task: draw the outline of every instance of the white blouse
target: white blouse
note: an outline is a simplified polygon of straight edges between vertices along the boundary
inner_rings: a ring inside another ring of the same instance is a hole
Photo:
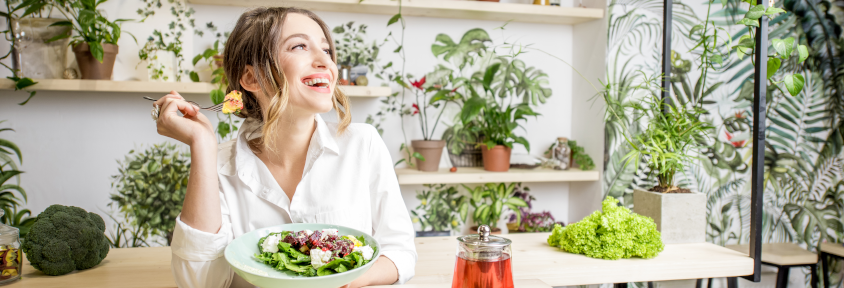
[[[282,190],[266,166],[247,146],[246,141],[260,135],[260,128],[251,121],[244,123],[237,138],[219,145],[217,165],[223,226],[214,234],[194,229],[177,218],[171,246],[173,274],[179,287],[254,287],[233,272],[223,256],[224,249],[234,238],[255,229],[287,223],[325,223],[346,226],[371,234],[382,246],[381,253],[395,263],[399,276],[397,284],[402,284],[413,277],[417,258],[414,241],[414,229],[402,198],[390,155],[382,139],[372,126],[365,124],[351,124],[343,135],[337,135],[337,123],[325,123],[320,116],[316,115],[316,128],[309,145],[304,172],[291,202]]]

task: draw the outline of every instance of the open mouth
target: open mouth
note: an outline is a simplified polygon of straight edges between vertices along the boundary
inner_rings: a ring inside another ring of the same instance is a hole
[[[329,79],[327,78],[312,78],[308,79],[303,79],[303,83],[308,86],[313,87],[321,88],[330,86],[329,85]]]

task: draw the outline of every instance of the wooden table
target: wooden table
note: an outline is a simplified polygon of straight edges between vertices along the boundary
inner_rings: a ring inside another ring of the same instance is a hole
[[[611,283],[728,277],[753,274],[753,260],[742,253],[707,243],[665,245],[665,250],[653,259],[602,260],[564,252],[546,244],[548,233],[527,233],[503,235],[513,241],[513,272],[517,288],[546,288],[553,286]],[[176,287],[170,267],[171,253],[169,247],[139,248],[112,249],[104,262],[93,268],[60,276],[46,276],[25,263],[22,280],[7,287],[71,288],[76,287],[146,287]],[[443,288],[450,287],[454,264],[457,241],[455,237],[428,237],[416,239],[418,258],[415,277],[405,285],[410,288]]]

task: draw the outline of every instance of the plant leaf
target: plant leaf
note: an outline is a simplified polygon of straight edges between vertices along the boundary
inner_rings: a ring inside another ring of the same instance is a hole
[[[786,88],[791,95],[794,96],[798,95],[803,88],[804,84],[804,79],[802,75],[798,74],[794,74],[792,75],[788,75],[782,80],[786,86]]]
[[[767,79],[770,79],[776,72],[780,67],[781,66],[781,62],[780,58],[770,57],[767,62]]]

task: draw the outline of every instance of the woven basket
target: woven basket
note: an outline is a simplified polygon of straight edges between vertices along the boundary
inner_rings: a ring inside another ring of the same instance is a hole
[[[483,167],[482,154],[480,148],[476,148],[469,145],[463,149],[462,154],[453,154],[449,148],[448,154],[453,166],[458,167]]]

